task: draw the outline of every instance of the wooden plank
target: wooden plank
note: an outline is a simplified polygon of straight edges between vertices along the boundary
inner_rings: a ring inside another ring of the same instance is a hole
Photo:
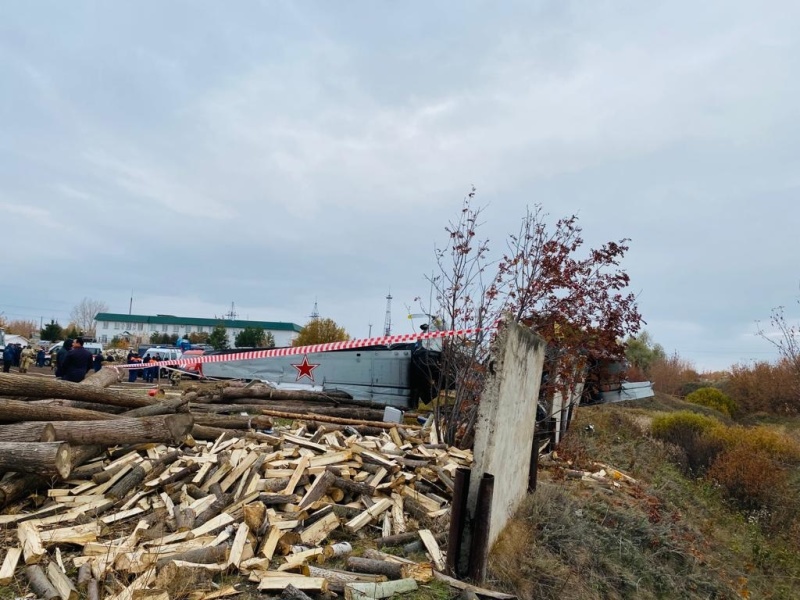
[[[148,569],[128,586],[118,593],[105,599],[106,600],[133,600],[134,591],[147,588],[155,578],[155,569]]]
[[[346,529],[354,533],[362,528],[385,511],[391,508],[393,502],[387,498],[382,498],[371,507],[364,511],[345,525]]]
[[[96,541],[97,537],[101,530],[100,522],[92,522],[84,524],[68,527],[49,530],[40,532],[39,535],[42,543],[46,545],[66,543],[81,545],[92,541]]]
[[[437,511],[442,508],[441,504],[421,493],[407,486],[402,489],[401,494],[414,500],[424,507],[424,509],[428,511]]]
[[[434,578],[447,584],[456,589],[473,592],[479,595],[496,600],[516,600],[517,597],[511,594],[499,592],[482,588],[463,582],[439,572],[434,572]]]
[[[344,588],[345,596],[345,600],[363,600],[389,598],[395,595],[414,591],[418,589],[418,585],[415,579],[398,579],[398,580],[376,583],[347,583]]]
[[[208,533],[210,533],[231,523],[235,520],[233,517],[227,513],[221,513],[221,514],[189,532],[183,532],[191,535],[191,537],[199,537]]]
[[[278,567],[278,571],[288,571],[304,565],[309,559],[323,554],[323,548],[313,548],[308,550],[290,555],[285,557],[286,562]]]
[[[437,570],[441,572],[445,571],[445,560],[431,531],[427,529],[423,529],[418,532],[421,539],[431,557]]]
[[[63,510],[64,507],[57,504],[53,504],[32,513],[23,513],[11,515],[0,515],[0,526],[13,523],[34,519],[40,515],[48,514],[54,511]]]
[[[375,487],[380,484],[384,477],[388,475],[387,468],[382,467],[377,470],[379,471],[372,477],[373,478],[369,481],[369,485]]]
[[[315,443],[302,437],[285,433],[281,437],[286,441],[307,449],[315,450],[324,454],[330,450],[327,446]]]
[[[220,484],[221,491],[225,492],[247,471],[258,458],[258,452],[251,452],[246,456]]]
[[[239,526],[231,548],[227,565],[236,567],[238,569],[242,559],[242,555],[248,536],[250,530],[247,524],[241,523]]]
[[[335,452],[329,452],[320,456],[316,456],[312,458],[309,464],[310,469],[323,466],[332,465],[348,461],[352,458],[353,454],[352,450],[346,450]]]
[[[23,551],[22,548],[16,547],[11,547],[7,552],[0,570],[0,585],[8,585],[14,580],[14,576],[18,563]]]
[[[135,507],[102,517],[100,519],[103,523],[108,524],[114,523],[131,517],[142,513],[146,511],[143,508]]]
[[[305,456],[301,458],[286,487],[281,493],[285,495],[292,495],[300,479],[304,473],[310,461],[310,457]]]
[[[47,569],[47,577],[56,589],[63,600],[78,600],[78,593],[72,582],[59,568],[55,562],[49,562]]]
[[[407,527],[404,513],[403,498],[400,494],[392,493],[392,499],[393,503],[392,510],[393,521],[395,533],[406,533]]]
[[[18,526],[17,531],[18,538],[23,551],[24,559],[26,565],[36,564],[40,562],[46,551],[39,533],[35,526],[27,522],[23,522]]]
[[[258,586],[259,591],[283,591],[288,585],[292,585],[297,589],[305,591],[310,591],[323,592],[327,590],[327,583],[325,579],[320,577],[307,577],[300,575],[292,575],[281,573],[279,576],[266,576],[261,579]]]
[[[260,550],[260,554],[267,559],[271,560],[273,556],[279,540],[282,534],[282,530],[275,526],[271,526],[268,535],[265,537]]]
[[[330,533],[339,527],[340,522],[337,516],[332,512],[307,527],[300,534],[301,539],[304,544],[317,545],[323,541]]]

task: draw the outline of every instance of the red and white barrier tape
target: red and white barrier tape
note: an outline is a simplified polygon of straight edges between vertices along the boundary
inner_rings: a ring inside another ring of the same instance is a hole
[[[471,335],[480,331],[480,327],[467,329],[384,336],[304,346],[279,348],[244,352],[231,354],[200,355],[185,359],[176,359],[156,362],[115,365],[116,368],[131,369],[140,369],[163,366],[175,366],[194,365],[203,363],[239,361],[274,357],[298,355],[333,351],[347,349],[354,349],[377,345],[386,345],[428,339],[433,339]]]

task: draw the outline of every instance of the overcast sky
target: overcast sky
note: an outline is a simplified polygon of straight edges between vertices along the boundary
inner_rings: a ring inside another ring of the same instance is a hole
[[[755,322],[783,303],[792,319],[798,318],[800,200],[800,3],[795,1],[547,2],[330,2],[70,1],[3,3],[0,15],[0,309],[6,318],[67,319],[70,309],[85,296],[106,302],[114,312],[128,312],[132,292],[134,313],[213,317],[236,305],[240,318],[305,323],[315,304],[357,338],[382,332],[388,291],[392,292],[394,332],[410,332],[406,306],[431,292],[424,276],[435,268],[433,247],[446,241],[444,229],[473,183],[486,213],[483,233],[498,251],[529,205],[540,203],[553,218],[578,213],[588,246],[628,236],[632,241],[625,265],[652,338],[704,369],[775,357],[767,343],[755,337]]]

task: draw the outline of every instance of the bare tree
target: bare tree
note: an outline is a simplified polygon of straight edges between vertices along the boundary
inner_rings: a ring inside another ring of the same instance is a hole
[[[107,312],[109,309],[108,305],[104,302],[84,297],[82,301],[71,310],[70,315],[70,319],[79,329],[84,335],[95,336],[95,318],[98,313],[103,312]]]
[[[795,393],[800,394],[800,325],[792,324],[786,319],[783,305],[773,309],[770,318],[771,331],[766,331],[758,321],[757,330],[758,335],[771,344],[778,350],[781,362],[789,369],[793,376]]]

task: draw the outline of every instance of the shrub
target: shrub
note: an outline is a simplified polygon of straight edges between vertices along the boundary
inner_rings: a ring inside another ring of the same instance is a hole
[[[681,386],[679,395],[683,398],[696,391],[700,389],[709,387],[709,383],[706,381],[693,381],[685,383]]]
[[[686,383],[697,380],[699,376],[691,362],[682,358],[677,353],[654,361],[650,368],[650,378],[654,383],[654,387],[655,391],[661,392],[672,395],[680,395],[681,389]]]
[[[718,389],[710,387],[704,387],[691,393],[686,396],[686,401],[695,404],[708,407],[718,411],[728,416],[732,416],[736,411],[736,403],[729,397]]]
[[[722,387],[723,391],[731,397],[737,404],[741,412],[745,414],[761,411],[777,414],[795,414],[798,409],[794,385],[796,380],[791,365],[783,361],[776,364],[765,362],[758,362],[751,365],[735,365],[731,370],[730,375]]]
[[[742,445],[724,451],[718,456],[708,471],[707,477],[721,487],[728,498],[732,500],[741,509],[751,511],[771,508],[780,503],[787,493],[788,477],[786,471],[782,468],[764,451],[755,451]]]
[[[718,440],[727,450],[742,449],[745,453],[756,454],[760,453],[777,462],[787,464],[795,464],[800,463],[800,444],[793,438],[770,427],[762,426],[748,428],[738,427],[719,427],[708,431],[709,437]]]
[[[677,440],[683,439],[686,431],[698,435],[705,433],[714,428],[720,426],[720,423],[714,418],[688,411],[680,411],[655,417],[652,422],[651,429],[653,436],[664,441],[677,444]]]
[[[699,475],[706,471],[718,454],[725,448],[723,442],[706,434],[711,431],[722,426],[718,421],[710,417],[687,411],[681,411],[654,418],[651,427],[653,436],[668,443],[676,445],[684,451],[684,460],[678,461],[682,469],[688,474]]]

